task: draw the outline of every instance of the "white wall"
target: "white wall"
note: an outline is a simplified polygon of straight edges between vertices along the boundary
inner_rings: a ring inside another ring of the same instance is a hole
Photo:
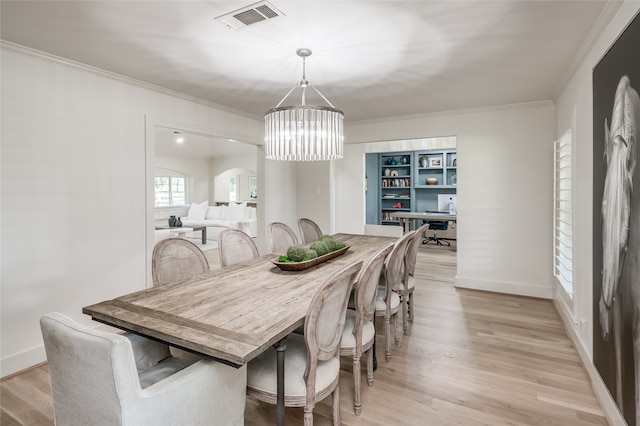
[[[346,138],[350,144],[373,141],[436,137],[454,135],[457,139],[458,179],[458,253],[457,286],[546,298],[552,298],[552,214],[553,182],[553,143],[555,132],[555,108],[549,101],[488,109],[434,114],[386,121],[353,124],[346,127]],[[345,182],[357,182],[363,189],[364,163],[361,149],[347,145],[344,166],[340,166],[336,176],[338,232],[361,232],[364,218],[363,190],[356,194],[357,189]],[[359,220],[341,221],[344,217],[355,217]]]
[[[557,102],[557,120],[556,137],[571,125],[575,113],[574,144],[574,241],[574,303],[567,305],[558,297],[558,304],[564,311],[568,319],[566,325],[572,328],[581,341],[584,350],[592,359],[593,331],[592,299],[593,281],[592,267],[593,179],[593,109],[592,70],[613,43],[640,10],[640,1],[625,1],[586,54],[559,94]],[[582,328],[578,325],[584,321]]]
[[[1,144],[0,176],[2,198],[0,232],[1,345],[0,352],[1,368],[0,375],[4,376],[45,360],[38,320],[46,312],[59,311],[87,325],[96,326],[82,311],[82,307],[144,288],[150,263],[147,247],[153,218],[153,197],[147,198],[147,187],[152,187],[153,150],[145,145],[146,133],[153,134],[144,118],[151,117],[170,117],[175,121],[198,124],[201,128],[215,128],[218,135],[260,144],[263,130],[263,122],[158,90],[85,67],[73,66],[45,55],[33,53],[2,42]]]

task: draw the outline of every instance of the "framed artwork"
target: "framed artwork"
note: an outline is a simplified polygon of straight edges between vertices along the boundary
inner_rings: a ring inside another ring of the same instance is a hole
[[[440,158],[429,158],[429,167],[433,168],[442,167],[442,159]]]
[[[636,16],[593,70],[593,340],[593,354],[594,364],[628,424],[640,426],[640,323],[634,319],[640,315],[640,186],[640,161],[637,144],[640,137],[640,54],[640,18]]]

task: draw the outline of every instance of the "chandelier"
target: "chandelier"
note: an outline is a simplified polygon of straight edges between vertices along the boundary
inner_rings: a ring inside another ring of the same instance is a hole
[[[265,113],[265,135],[266,159],[293,161],[317,161],[339,159],[343,157],[343,146],[344,142],[343,125],[344,113],[333,106],[321,93],[306,80],[305,69],[305,59],[313,53],[310,49],[300,48],[295,52],[303,59],[303,68],[302,79],[284,97],[276,107],[269,110]],[[310,86],[330,106],[314,106],[305,104],[306,90]],[[302,91],[302,98],[301,105],[291,106],[280,106],[285,100],[299,86]]]

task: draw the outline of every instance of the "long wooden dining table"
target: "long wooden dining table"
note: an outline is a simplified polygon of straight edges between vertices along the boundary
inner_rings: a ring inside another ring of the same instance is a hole
[[[280,254],[269,254],[238,264],[214,270],[179,283],[150,288],[84,307],[83,312],[99,322],[165,342],[170,345],[207,356],[236,367],[242,366],[272,346],[278,351],[278,394],[277,425],[284,425],[284,352],[286,348],[286,336],[303,324],[312,298],[323,283],[331,274],[347,264],[360,261],[366,262],[379,248],[397,238],[389,237],[338,233],[333,236],[335,240],[350,246],[345,254],[303,271],[282,271],[273,262]]]

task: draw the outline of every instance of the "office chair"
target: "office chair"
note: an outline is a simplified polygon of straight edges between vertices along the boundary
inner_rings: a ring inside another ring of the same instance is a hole
[[[447,221],[423,221],[423,224],[428,222],[429,226],[428,230],[433,230],[433,236],[427,236],[425,230],[425,235],[426,239],[422,241],[422,244],[426,244],[431,241],[435,241],[437,245],[443,245],[443,241],[448,246],[450,246],[450,242],[446,240],[448,239],[437,237],[437,231],[447,231],[449,222]]]

